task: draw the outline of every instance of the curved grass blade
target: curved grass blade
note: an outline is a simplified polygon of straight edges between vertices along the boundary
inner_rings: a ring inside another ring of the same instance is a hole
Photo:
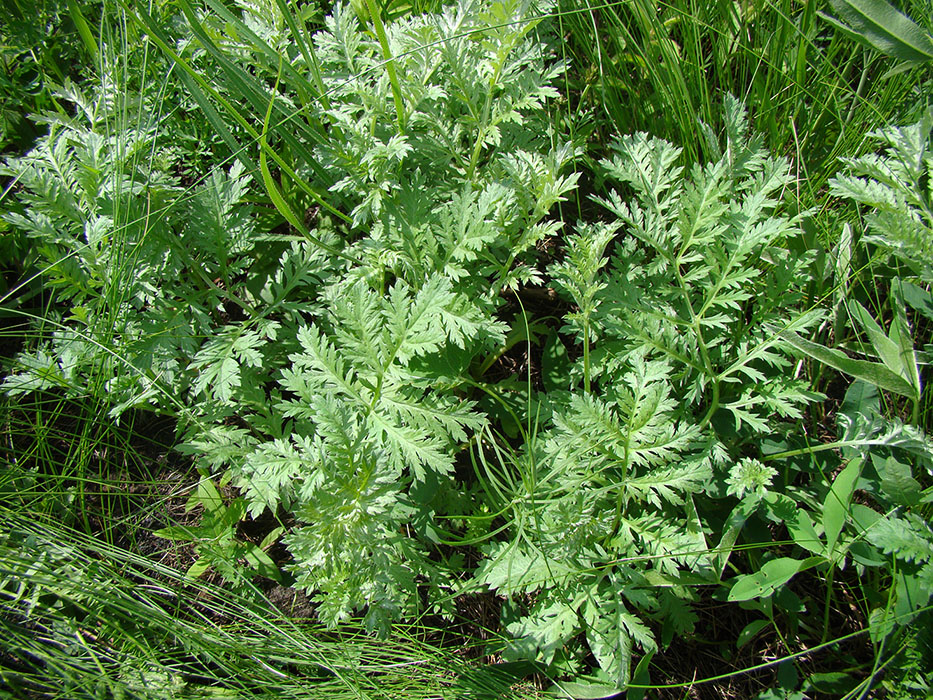
[[[142,8],[132,8],[126,0],[119,0],[121,6],[129,16],[137,20],[149,33],[149,38],[177,65],[191,78],[201,92],[217,101],[230,115],[260,146],[263,153],[267,153],[282,170],[295,180],[296,184],[316,202],[325,209],[345,222],[350,223],[352,219],[325,200],[291,168],[283,158],[268,146],[255,128],[232,103],[221,95],[182,57],[170,47],[169,40],[164,35],[158,22]]]
[[[277,78],[272,98],[266,111],[262,131],[259,136],[260,148],[260,168],[264,184],[271,199],[276,208],[288,222],[292,226],[314,244],[334,255],[350,261],[356,261],[352,257],[325,243],[310,233],[282,196],[269,169],[266,155],[267,151],[271,151],[267,143],[267,137],[275,96],[278,90],[280,72]]]
[[[403,133],[405,126],[405,116],[404,103],[395,68],[395,64],[380,13],[373,0],[366,0],[369,11],[386,63],[386,69],[390,80],[397,116],[399,133]]]

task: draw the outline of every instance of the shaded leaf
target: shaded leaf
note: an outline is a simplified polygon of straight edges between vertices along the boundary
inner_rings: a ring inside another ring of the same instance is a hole
[[[921,63],[933,60],[933,43],[928,35],[915,23],[884,0],[830,0],[830,4],[839,15],[844,24],[823,15],[836,26],[848,29],[851,36],[855,36],[863,43],[891,57],[906,62]]]

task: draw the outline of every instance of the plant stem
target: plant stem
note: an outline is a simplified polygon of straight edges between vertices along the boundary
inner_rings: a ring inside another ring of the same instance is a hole
[[[827,574],[825,586],[826,590],[824,603],[823,626],[823,630],[820,644],[824,643],[828,640],[829,626],[829,618],[832,599],[832,588],[835,568],[831,561],[829,570]]]
[[[367,4],[386,63],[386,69],[390,79],[397,116],[397,123],[400,134],[405,132],[405,112],[403,99],[395,68],[394,60],[379,10],[376,6],[374,0],[367,0]]]

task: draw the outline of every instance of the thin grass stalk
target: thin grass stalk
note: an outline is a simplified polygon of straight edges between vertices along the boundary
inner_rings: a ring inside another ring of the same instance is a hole
[[[382,20],[380,10],[376,6],[374,0],[366,0],[370,16],[373,22],[374,28],[383,53],[386,69],[391,85],[396,112],[398,130],[402,135],[405,131],[405,124],[406,120],[404,102],[396,71],[395,63]]]

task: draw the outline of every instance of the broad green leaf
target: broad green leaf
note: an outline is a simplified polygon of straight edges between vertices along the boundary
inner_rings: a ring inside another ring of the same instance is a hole
[[[849,311],[867,335],[874,351],[888,369],[894,373],[906,379],[906,374],[904,366],[904,362],[899,345],[885,334],[883,329],[863,306],[856,301],[849,301]]]
[[[836,544],[841,533],[846,520],[856,483],[861,473],[862,463],[860,459],[855,459],[850,461],[837,476],[824,502],[822,522],[826,541],[826,553],[829,558],[833,557]]]
[[[870,529],[878,521],[884,517],[883,515],[866,505],[858,503],[852,503],[850,511],[850,517],[856,529],[860,536]]]
[[[904,301],[908,304],[916,311],[922,314],[928,319],[933,320],[933,293],[919,286],[907,281],[900,281],[900,288]]]
[[[880,413],[880,397],[877,386],[862,380],[856,380],[849,386],[838,412],[854,422],[859,415],[872,416]]]
[[[803,338],[792,332],[784,333],[784,338],[794,347],[810,357],[844,373],[867,382],[885,390],[914,399],[918,398],[915,389],[909,382],[880,363],[873,362],[851,358],[839,350],[830,348]]]
[[[626,696],[627,700],[643,700],[646,696],[646,689],[651,685],[650,674],[650,667],[656,651],[651,650],[647,650],[643,655],[636,666],[631,675],[631,685],[643,686],[639,688],[629,688]]]
[[[883,519],[883,515],[863,504],[855,503],[851,507],[851,519],[858,536],[848,547],[847,554],[856,562],[865,566],[876,567],[885,566],[890,563],[890,559],[884,555],[873,545],[869,542],[871,529],[878,521]]]
[[[745,626],[739,634],[736,643],[736,648],[740,649],[744,646],[760,632],[771,624],[770,620],[764,619],[759,620],[755,620]]]
[[[784,522],[793,520],[799,511],[799,507],[796,501],[788,496],[774,491],[768,491],[762,499],[762,504],[769,516],[775,520]]]
[[[736,505],[723,527],[723,533],[718,545],[710,556],[714,571],[717,577],[721,578],[737,540],[747,520],[756,510],[760,500],[755,494],[747,496]]]
[[[805,549],[817,555],[825,555],[826,549],[824,542],[817,532],[811,519],[807,511],[801,509],[798,511],[796,519],[787,522],[787,526],[790,534],[796,544]]]
[[[896,577],[896,600],[893,612],[893,617],[899,625],[908,625],[915,616],[921,607],[925,606],[929,603],[931,592],[929,585],[922,580],[921,576],[925,571],[929,580],[930,566],[928,563],[923,569],[915,574],[910,573],[902,568],[898,570]]]
[[[890,565],[890,558],[881,554],[874,546],[865,541],[857,540],[850,545],[847,552],[854,562],[863,566],[872,567],[881,567]]]
[[[889,336],[898,349],[901,366],[903,367],[902,376],[909,381],[914,388],[918,397],[921,391],[921,383],[917,360],[906,314],[906,305],[901,281],[895,277],[891,284],[889,297],[893,311],[893,315],[890,325]]]
[[[197,578],[201,576],[210,569],[210,563],[205,557],[201,557],[192,564],[187,571],[187,575],[193,578]]]
[[[542,382],[548,391],[569,389],[569,381],[571,362],[566,348],[556,332],[552,331],[545,341],[542,351],[541,366]]]
[[[815,673],[809,676],[804,686],[812,693],[830,697],[841,696],[852,697],[859,682],[854,674],[838,671]]]
[[[737,577],[728,595],[728,601],[736,602],[769,597],[779,588],[791,580],[797,573],[825,561],[822,557],[812,557],[804,560],[800,560],[788,557],[783,557],[766,562],[759,571],[753,574],[741,575]]]
[[[246,516],[246,506],[244,497],[237,497],[223,509],[217,521],[218,527],[222,527],[227,531],[231,533],[236,526]]]
[[[614,686],[592,682],[576,681],[561,681],[556,683],[547,691],[548,695],[569,700],[600,700],[618,697],[621,689]]]
[[[193,541],[199,537],[199,528],[192,528],[181,526],[171,526],[152,531],[152,534],[158,537],[175,541]]]
[[[881,488],[883,492],[894,504],[909,507],[919,504],[922,489],[921,484],[912,477],[911,467],[889,456],[885,460],[873,454],[872,461],[881,478]]]
[[[221,516],[224,507],[223,503],[223,499],[216,487],[210,479],[205,478],[200,480],[195,490],[186,505],[186,512],[190,512],[194,508],[199,505],[203,507],[206,512]]]
[[[78,30],[80,36],[85,45],[92,60],[95,64],[100,65],[102,58],[99,47],[87,21],[84,16],[77,0],[68,0],[68,10],[75,26]]]
[[[872,610],[869,615],[869,634],[873,644],[878,645],[894,630],[895,624],[893,611],[883,607],[879,607]]]
[[[281,581],[281,572],[269,555],[253,543],[247,543],[243,556],[249,568],[253,569],[258,575],[277,581]]]
[[[911,63],[921,63],[933,61],[933,44],[929,35],[910,19],[884,0],[830,0],[830,3],[845,24],[824,15],[824,17],[836,26],[849,30],[863,43],[895,59]]]
[[[285,531],[287,529],[283,526],[279,526],[270,531],[263,539],[259,546],[260,549],[265,550],[272,546]]]

